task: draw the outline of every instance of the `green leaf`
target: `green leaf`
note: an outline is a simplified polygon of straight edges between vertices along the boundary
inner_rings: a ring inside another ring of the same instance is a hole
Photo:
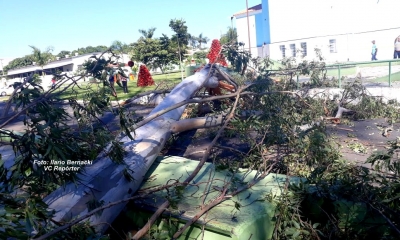
[[[61,148],[60,150],[57,146],[53,146],[54,150],[60,155],[63,161],[66,161],[67,160],[65,155],[64,154],[61,150]]]
[[[290,236],[296,233],[294,232],[297,232],[297,229],[295,228],[286,228],[285,230],[285,234]]]
[[[25,225],[27,233],[30,234],[32,232],[33,228],[33,222],[32,215],[28,212],[26,212],[25,217]]]
[[[316,223],[311,226],[315,229],[316,228],[320,225],[320,224],[321,223]]]
[[[294,221],[292,221],[292,222],[295,227],[295,228],[300,229],[300,226],[298,222]]]
[[[298,237],[299,236],[301,232],[300,231],[296,231],[292,236],[294,239]]]
[[[32,171],[31,172],[31,168],[27,168],[29,169],[25,170],[25,176],[27,176],[27,177],[31,175]]]

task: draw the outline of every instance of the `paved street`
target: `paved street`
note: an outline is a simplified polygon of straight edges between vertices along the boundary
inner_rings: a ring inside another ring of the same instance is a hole
[[[118,129],[119,121],[118,117],[117,117],[111,112],[107,112],[102,116],[100,117],[101,121],[106,124],[109,128],[109,129],[113,131]],[[23,123],[24,115],[20,115],[17,119],[12,121],[11,123],[4,127],[6,129],[15,131],[20,132],[27,128],[25,127]],[[136,105],[132,107],[129,109],[135,112],[138,117],[143,117],[147,115],[148,115],[153,108],[139,105]],[[73,116],[73,110],[68,104],[64,104],[64,108],[70,116]],[[76,126],[77,123],[75,118],[71,117],[70,121],[66,122],[70,126]],[[6,103],[2,102],[0,102],[0,116],[2,116]],[[13,112],[11,108],[10,113],[12,113]],[[4,123],[3,119],[0,123]]]

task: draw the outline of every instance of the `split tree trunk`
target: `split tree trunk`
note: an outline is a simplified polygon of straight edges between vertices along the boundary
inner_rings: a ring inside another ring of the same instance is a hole
[[[123,142],[125,150],[129,153],[123,158],[127,166],[114,164],[108,157],[99,156],[93,165],[86,167],[84,172],[78,176],[81,180],[78,185],[71,183],[65,187],[61,187],[45,198],[45,202],[48,204],[50,209],[54,209],[56,212],[54,220],[59,221],[68,221],[78,216],[81,216],[88,212],[87,202],[92,200],[101,201],[105,204],[127,198],[136,192],[140,186],[147,171],[156,158],[173,131],[177,131],[176,121],[181,118],[185,105],[164,114],[141,127],[136,129],[133,142],[128,137],[124,137],[119,141]],[[187,78],[174,88],[170,94],[156,107],[153,110],[150,115],[154,114],[174,104],[181,102],[190,98],[203,86],[208,88],[208,77],[210,66],[208,65],[199,72]],[[105,210],[98,216],[92,216],[90,219],[91,225],[95,226],[97,232],[104,232],[120,213],[127,204],[124,203]],[[134,180],[129,182],[123,173],[126,166]]]

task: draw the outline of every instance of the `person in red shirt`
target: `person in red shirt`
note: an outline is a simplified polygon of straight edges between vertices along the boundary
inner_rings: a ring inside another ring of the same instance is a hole
[[[52,85],[51,88],[54,89],[56,84],[56,79],[54,78],[52,78],[51,83],[52,81]]]

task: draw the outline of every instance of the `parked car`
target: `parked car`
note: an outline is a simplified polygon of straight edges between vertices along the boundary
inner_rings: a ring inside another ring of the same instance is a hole
[[[4,96],[11,95],[14,91],[14,89],[12,85],[11,86],[7,86],[0,88],[0,96]]]

